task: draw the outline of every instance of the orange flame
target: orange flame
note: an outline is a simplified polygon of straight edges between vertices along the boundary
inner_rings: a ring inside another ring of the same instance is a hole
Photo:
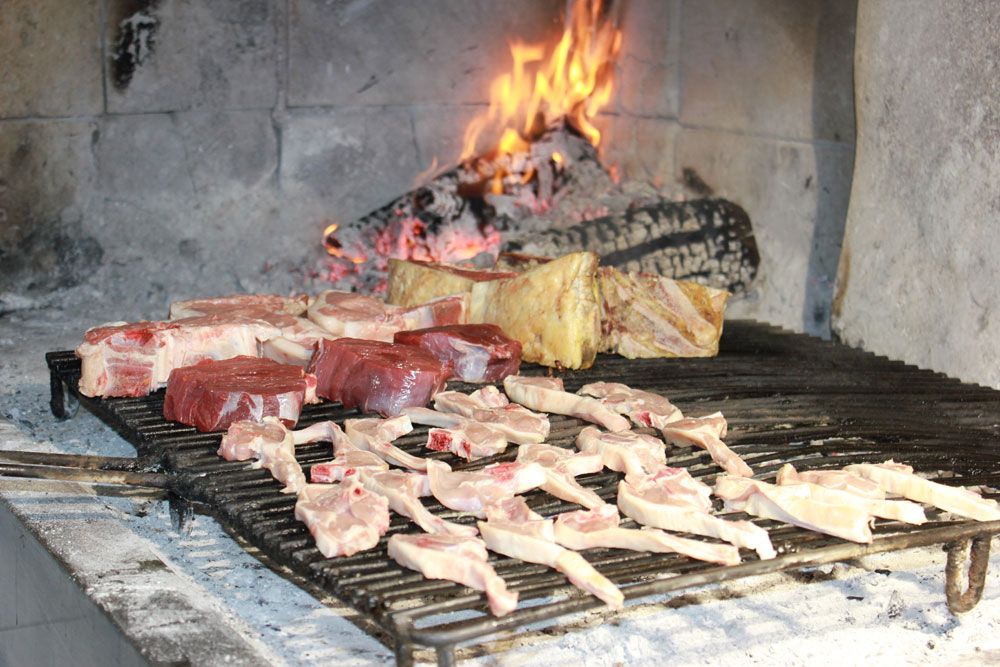
[[[511,44],[513,67],[511,72],[500,76],[492,82],[489,109],[470,123],[466,129],[461,160],[475,156],[479,138],[487,128],[504,128],[498,151],[509,154],[526,148],[531,137],[539,131],[539,121],[546,125],[564,116],[595,146],[599,145],[601,133],[590,121],[611,98],[613,83],[613,63],[621,45],[621,33],[609,22],[601,20],[602,0],[574,0],[568,25],[560,40],[545,60],[546,48],[542,45],[534,45],[517,42]]]

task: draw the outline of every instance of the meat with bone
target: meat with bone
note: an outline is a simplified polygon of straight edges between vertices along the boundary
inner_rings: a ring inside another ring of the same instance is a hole
[[[413,427],[408,417],[404,416],[387,419],[370,418],[346,420],[344,424],[344,431],[348,439],[356,448],[373,452],[388,462],[419,471],[426,471],[426,460],[407,453],[392,444],[394,440],[412,431]]]
[[[498,326],[490,324],[461,324],[398,332],[394,336],[394,343],[417,346],[431,353],[443,363],[451,365],[453,376],[465,382],[476,383],[498,381],[509,375],[518,373],[522,344],[507,337]]]
[[[509,398],[531,410],[572,416],[598,424],[614,432],[626,431],[631,427],[628,420],[605,406],[599,401],[593,398],[574,394],[555,388],[550,378],[535,378],[523,376],[509,376],[503,380],[504,390]]]
[[[831,489],[841,490],[860,496],[876,500],[881,500],[885,498],[885,493],[877,483],[858,475],[842,470],[824,470],[798,471],[790,464],[785,464],[777,473],[776,482],[780,485],[784,485],[803,482],[815,484]]]
[[[331,485],[323,484],[309,484],[300,491],[294,512],[296,519],[305,523],[316,542],[318,549],[324,557],[349,556],[358,552],[373,548],[389,528],[388,499],[366,490],[356,476],[350,476],[343,483]]]
[[[317,394],[332,401],[339,401],[346,407],[358,407],[364,412],[376,412],[385,416],[399,415],[404,408],[426,406],[435,394],[443,389],[451,370],[428,353],[418,348],[376,341],[342,338],[337,340],[322,342],[309,367],[317,378]]]
[[[612,505],[603,505],[592,510],[568,512],[557,516],[555,522],[555,538],[558,543],[570,549],[579,550],[594,548],[613,548],[656,553],[678,553],[699,560],[733,566],[741,561],[738,550],[731,546],[678,537],[653,528],[645,528],[641,530],[621,528],[617,509]]]
[[[665,446],[661,440],[649,435],[632,432],[612,433],[602,432],[594,426],[588,426],[581,430],[576,439],[576,444],[581,452],[599,455],[604,465],[610,469],[632,475],[643,475],[652,474],[666,465]]]
[[[212,315],[249,309],[254,310],[262,310],[275,313],[283,313],[293,316],[301,316],[307,311],[309,298],[305,295],[290,296],[240,294],[220,297],[201,298],[170,303],[169,318],[173,320],[204,315]]]
[[[310,470],[310,483],[333,483],[342,481],[347,477],[364,472],[383,472],[389,469],[388,464],[373,452],[355,449],[345,449],[338,452],[332,461],[313,464]]]
[[[628,476],[618,486],[618,506],[622,513],[641,524],[670,531],[683,532],[717,538],[739,547],[753,549],[761,559],[774,558],[776,554],[765,530],[748,521],[729,521],[711,514],[710,489],[690,476],[686,470],[678,468],[663,468],[654,475],[646,476]]]
[[[479,521],[479,529],[488,548],[498,553],[524,561],[541,564],[556,569],[567,577],[572,584],[594,595],[613,608],[623,608],[624,596],[614,584],[596,570],[580,554],[557,544],[552,520],[543,518],[530,510],[522,498],[511,498],[502,503],[492,505],[487,509],[488,521]]]
[[[290,438],[293,445],[324,441],[331,442],[337,451],[338,445],[345,437],[337,424],[329,421],[320,422],[298,431],[290,431],[277,417],[265,417],[259,422],[248,419],[232,423],[222,438],[218,455],[228,461],[241,461],[248,460],[258,453],[265,443],[278,443]]]
[[[477,532],[475,527],[462,525],[447,521],[433,514],[421,503],[420,498],[431,495],[429,481],[426,475],[395,470],[375,472],[364,470],[359,473],[360,480],[366,489],[387,499],[391,510],[414,521],[420,528],[429,533],[463,536],[474,536]]]
[[[983,498],[978,494],[967,489],[949,486],[924,479],[914,474],[912,468],[889,460],[883,464],[859,464],[846,466],[844,470],[875,482],[887,493],[898,495],[914,501],[926,503],[957,515],[980,521],[991,521],[1000,520],[1000,510],[996,501]]]
[[[489,386],[470,394],[451,391],[438,393],[434,398],[434,407],[439,411],[457,414],[492,427],[501,432],[509,441],[519,445],[544,442],[550,431],[550,424],[547,416],[529,410],[519,405],[508,403],[495,387]]]
[[[492,615],[503,616],[517,608],[518,593],[509,591],[503,581],[488,562],[488,555],[485,544],[482,540],[472,537],[438,534],[395,534],[388,541],[388,555],[401,565],[421,573],[427,578],[453,581],[476,590],[485,591]]]
[[[277,417],[287,426],[293,426],[297,423],[303,403],[316,402],[316,378],[299,367],[281,364],[268,359],[241,356],[218,361],[206,359],[194,365],[176,369],[171,372],[164,400],[163,414],[166,419],[190,425],[203,432],[225,430],[234,422],[242,420],[261,420],[267,416]]]
[[[521,463],[536,463],[544,468],[547,476],[546,482],[541,486],[542,490],[556,497],[591,509],[603,506],[604,502],[595,492],[580,485],[576,480],[575,476],[599,472],[604,466],[600,454],[591,454],[571,451],[563,448],[545,444],[529,444],[518,447],[517,461]]]
[[[900,521],[918,525],[926,522],[926,517],[922,508],[917,504],[907,501],[888,500],[871,498],[857,495],[848,491],[809,482],[799,478],[792,464],[785,464],[779,472],[778,486],[782,487],[803,485],[808,489],[808,497],[812,499],[833,504],[841,504],[861,507],[869,512],[872,516]]]
[[[423,304],[407,307],[388,305],[379,298],[347,292],[330,291],[321,292],[308,309],[308,318],[334,336],[391,342],[395,333],[400,331],[463,323],[467,322],[468,295],[446,296]]]
[[[673,405],[666,398],[651,392],[633,389],[622,383],[597,382],[584,385],[578,393],[599,399],[606,407],[620,414],[627,415],[635,425],[658,428],[662,428],[669,423],[683,418],[681,411]]]
[[[434,460],[427,460],[427,472],[431,491],[435,498],[445,506],[458,511],[467,512],[481,518],[485,517],[485,508],[500,501],[541,486],[547,481],[545,470],[537,464],[505,463],[488,466],[481,471],[469,472],[465,471],[453,472],[448,464]]]
[[[719,466],[729,474],[744,477],[751,477],[754,473],[747,464],[720,439],[726,435],[727,425],[721,411],[699,418],[687,418],[665,424],[661,431],[668,442],[677,445],[693,445],[705,449]]]
[[[440,263],[433,263],[416,260],[388,259],[387,303],[405,306],[414,306],[442,296],[469,293],[475,283],[513,277],[517,275],[513,272],[471,269]]]
[[[449,451],[462,458],[473,460],[503,452],[507,448],[508,440],[501,431],[488,424],[480,423],[457,414],[440,412],[425,408],[406,408],[403,413],[414,423],[435,427],[429,430],[426,448],[436,451]]]

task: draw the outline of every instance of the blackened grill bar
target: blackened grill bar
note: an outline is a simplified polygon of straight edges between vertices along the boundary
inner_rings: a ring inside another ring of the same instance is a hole
[[[792,462],[800,469],[839,468],[848,464],[896,459],[944,484],[987,486],[985,497],[996,497],[1000,482],[1000,393],[842,346],[752,322],[728,322],[717,359],[628,360],[602,355],[592,369],[563,374],[568,391],[595,380],[615,381],[663,394],[693,416],[723,410],[732,428],[726,442],[754,469],[758,478],[771,479],[782,464]],[[261,551],[272,563],[290,568],[304,583],[335,595],[374,622],[395,646],[398,663],[409,664],[416,646],[435,647],[440,665],[454,662],[456,644],[483,641],[494,634],[601,606],[596,599],[576,593],[561,575],[546,568],[494,555],[491,561],[500,576],[530,604],[499,620],[484,613],[483,596],[449,582],[428,580],[388,559],[384,545],[390,535],[416,529],[408,520],[394,516],[389,530],[375,549],[344,558],[322,559],[304,525],[293,519],[294,498],[282,494],[267,472],[217,458],[220,434],[203,434],[162,419],[162,392],[143,398],[96,400],[77,395],[79,363],[70,351],[47,354],[52,380],[54,415],[65,416],[75,399],[134,444],[143,462],[159,462],[164,473],[174,476],[180,493],[217,517],[227,529]],[[780,557],[722,568],[676,556],[595,548],[584,552],[591,564],[621,587],[628,600],[771,572],[833,562],[869,554],[935,544],[949,544],[948,601],[954,611],[971,608],[980,594],[989,536],[1000,533],[1000,522],[947,521],[932,509],[928,523],[917,527],[879,519],[873,545],[855,544],[772,521],[753,519],[768,531]],[[444,453],[423,452],[424,428],[396,442],[407,452],[447,459],[458,470],[514,459],[516,449],[469,464]],[[696,477],[711,478],[720,472],[705,451],[668,449],[668,464],[685,467]],[[358,413],[331,403],[305,407],[301,426],[327,419],[341,421]],[[549,443],[570,448],[583,422],[554,415]],[[547,516],[577,508],[539,491],[525,495],[531,508]],[[620,474],[603,472],[578,479],[607,500],[613,500]],[[333,457],[328,444],[298,446],[295,454],[304,467]],[[970,590],[963,595],[959,564],[971,540]],[[433,502],[429,510],[454,521],[457,514]],[[461,621],[451,614],[463,610]]]

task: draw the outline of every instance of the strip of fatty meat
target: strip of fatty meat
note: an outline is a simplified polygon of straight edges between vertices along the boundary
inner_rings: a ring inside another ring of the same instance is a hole
[[[610,469],[632,475],[645,475],[652,474],[666,465],[665,446],[661,440],[649,435],[632,432],[612,433],[602,432],[595,427],[589,426],[581,430],[576,439],[576,444],[581,452],[599,455],[604,465]]]
[[[339,401],[346,407],[358,407],[363,412],[376,412],[384,416],[397,416],[406,408],[426,406],[434,395],[444,388],[450,369],[424,350],[414,347],[367,340],[343,338],[332,341],[322,341],[308,369],[317,376],[317,394],[332,401]]]
[[[612,582],[602,575],[578,553],[557,544],[552,520],[543,518],[529,509],[522,498],[511,498],[504,502],[490,506],[487,511],[488,520],[479,522],[479,529],[488,548],[495,552],[527,562],[537,563],[553,568],[564,574],[573,585],[597,597],[613,608],[623,608],[624,596]]]
[[[925,523],[926,519],[923,508],[913,502],[872,498],[858,495],[848,491],[806,481],[798,476],[791,464],[785,464],[779,472],[778,485],[782,487],[788,486],[803,485],[808,489],[810,498],[833,504],[844,504],[857,506],[867,510],[872,516],[901,521],[917,525]]]
[[[295,445],[317,442],[331,442],[336,451],[346,438],[337,424],[331,421],[324,421],[296,431],[290,431],[277,417],[264,417],[262,421],[244,420],[232,423],[222,438],[218,455],[228,461],[242,461],[251,459],[257,454],[264,443],[278,443],[288,439]]]
[[[665,398],[655,393],[634,389],[622,383],[598,382],[584,385],[578,393],[599,399],[606,407],[620,414],[627,415],[635,425],[658,428],[662,428],[669,423],[683,418],[682,412]]]
[[[545,470],[537,464],[507,463],[495,464],[478,471],[453,471],[449,465],[441,461],[427,460],[427,473],[432,494],[444,506],[455,510],[469,513],[484,519],[486,507],[516,495],[542,486],[547,480]]]
[[[547,416],[529,410],[517,404],[511,404],[494,386],[488,386],[469,394],[451,391],[437,393],[434,398],[434,409],[443,412],[457,414],[492,427],[499,431],[511,442],[519,445],[544,442],[550,431],[550,424]]]
[[[520,365],[521,344],[505,335],[498,326],[491,324],[462,324],[399,332],[394,335],[394,343],[421,347],[452,368],[453,376],[465,382],[477,383],[498,381],[509,375],[517,373]]]
[[[437,534],[433,535],[419,534],[395,534],[388,541],[388,555],[401,565],[421,573],[427,578],[452,581],[476,590],[485,591],[491,614],[502,617],[517,608],[518,593],[508,590],[505,583],[488,563],[488,553],[484,542],[477,538]]]
[[[991,521],[1000,520],[1000,510],[996,501],[983,498],[978,494],[967,489],[949,486],[924,479],[914,474],[912,467],[895,463],[890,460],[882,464],[859,464],[846,466],[844,470],[875,482],[887,493],[904,497],[914,501],[926,503],[957,515],[980,521]]]
[[[391,342],[396,332],[430,327],[465,323],[467,319],[468,295],[445,296],[417,306],[405,307],[389,305],[377,297],[330,290],[319,294],[308,309],[308,318],[334,336]]]
[[[562,513],[555,519],[555,540],[569,549],[580,550],[594,548],[613,548],[656,553],[678,553],[699,560],[727,565],[734,565],[740,562],[739,552],[735,547],[674,536],[654,528],[628,529],[619,527],[620,519],[617,509],[612,505],[604,505],[591,510]]]
[[[596,399],[567,392],[552,386],[550,378],[536,378],[517,375],[504,378],[503,385],[507,396],[513,401],[531,410],[571,416],[598,424],[613,432],[627,431],[630,427],[628,419],[612,411]]]
[[[679,468],[663,468],[653,475],[645,476],[627,476],[618,486],[618,506],[622,513],[641,524],[670,531],[683,532],[717,538],[739,547],[755,550],[761,559],[774,558],[776,554],[765,530],[748,521],[729,521],[711,514],[710,488],[691,477],[686,470]]]
[[[283,313],[293,316],[298,316],[304,314],[308,306],[308,296],[304,295],[291,296],[244,294],[238,294],[230,296],[202,298],[171,302],[169,309],[169,318],[173,320],[199,316],[220,314],[251,309],[255,310],[259,309],[270,312]]]
[[[706,450],[717,464],[728,473],[735,476],[750,477],[754,474],[747,464],[720,439],[727,433],[727,422],[720,411],[701,418],[686,418],[668,423],[660,431],[670,444],[685,446],[693,445]]]
[[[743,477],[724,475],[717,478],[714,493],[725,501],[727,507],[737,511],[743,511],[752,515],[784,522],[810,530],[861,543],[871,543],[873,538],[870,527],[873,517],[868,508],[858,505],[833,502],[810,495],[810,489],[805,485],[778,486]]]
[[[474,460],[504,452],[508,445],[508,440],[502,432],[491,425],[475,421],[457,414],[445,413],[425,408],[406,408],[403,413],[414,423],[433,427],[428,432],[427,448],[436,451],[449,451],[462,458]]]
[[[374,453],[388,462],[419,471],[426,471],[426,460],[407,453],[392,444],[394,440],[411,432],[414,428],[408,417],[402,416],[387,419],[371,418],[345,420],[344,431],[349,441],[357,448]]]
[[[419,498],[431,495],[429,483],[426,475],[395,470],[374,472],[365,470],[359,473],[360,480],[366,489],[387,499],[391,510],[414,521],[420,528],[429,533],[462,536],[476,536],[476,528],[447,521],[431,513],[421,502]]]
[[[518,447],[517,461],[521,463],[536,463],[545,469],[547,478],[541,489],[556,497],[591,509],[603,506],[605,502],[595,492],[580,485],[576,480],[575,476],[600,472],[604,466],[600,455],[577,452],[546,444],[529,444]]]
[[[350,476],[343,483],[330,485],[324,484],[307,485],[300,491],[294,512],[297,519],[305,523],[315,540],[320,553],[325,557],[349,556],[358,552],[373,548],[389,528],[388,499],[366,490],[356,476]]]
[[[776,479],[777,484],[782,485],[804,482],[815,484],[831,489],[841,490],[860,496],[877,500],[885,499],[885,493],[878,484],[859,475],[842,470],[824,470],[798,471],[790,464],[786,464],[778,471]]]

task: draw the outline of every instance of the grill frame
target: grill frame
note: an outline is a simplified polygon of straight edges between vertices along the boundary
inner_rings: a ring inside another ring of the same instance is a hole
[[[749,463],[758,479],[771,479],[784,462],[798,462],[807,469],[896,457],[944,483],[1000,487],[1000,391],[973,385],[847,347],[751,321],[729,321],[716,358],[633,360],[601,355],[592,370],[563,372],[568,391],[596,380],[617,381],[666,395],[686,413],[698,415],[721,409],[731,424],[728,445]],[[173,476],[175,491],[218,519],[227,530],[260,551],[272,565],[288,566],[312,592],[333,595],[356,610],[393,642],[399,664],[411,663],[415,646],[435,647],[440,665],[452,663],[456,645],[484,641],[496,634],[602,606],[601,601],[576,591],[558,572],[491,554],[491,562],[514,590],[521,591],[522,605],[512,614],[498,620],[485,612],[484,595],[453,583],[428,580],[386,558],[385,542],[394,532],[416,530],[407,520],[393,515],[392,525],[376,549],[347,558],[322,559],[303,525],[292,517],[294,498],[282,495],[266,470],[247,471],[245,463],[223,461],[214,454],[222,434],[205,434],[162,419],[162,391],[143,398],[93,399],[78,394],[79,362],[70,351],[47,353],[51,377],[53,415],[70,418],[76,400],[135,446],[144,469],[158,468]],[[873,545],[860,545],[766,520],[750,518],[768,530],[780,555],[772,561],[759,561],[744,551],[745,563],[728,567],[696,562],[680,556],[595,548],[582,552],[597,569],[620,585],[628,601],[739,578],[845,560],[869,554],[937,544],[979,543],[1000,532],[1000,522],[948,521],[931,510],[928,525],[915,527],[878,519]],[[517,449],[469,464],[449,454],[422,451],[426,426],[396,442],[405,450],[448,461],[455,469],[473,469],[515,457]],[[693,475],[710,481],[720,471],[704,451],[668,447],[668,464],[687,467]],[[359,413],[326,403],[304,408],[300,427],[328,418],[340,422]],[[553,415],[550,443],[569,447],[584,421]],[[536,491],[525,495],[532,508],[546,516],[577,507]],[[579,480],[610,500],[621,474],[604,471]],[[297,447],[297,457],[307,471],[312,463],[333,458],[328,443]],[[431,511],[454,520],[459,515],[428,498]],[[522,373],[541,374],[549,369],[525,365]],[[949,588],[957,575],[949,568]]]

